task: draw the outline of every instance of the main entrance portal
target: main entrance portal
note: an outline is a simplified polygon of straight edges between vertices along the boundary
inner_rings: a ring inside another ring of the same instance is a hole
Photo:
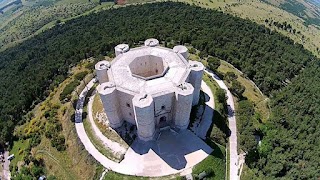
[[[159,128],[162,128],[168,126],[167,119],[167,117],[165,116],[161,116],[159,122]]]

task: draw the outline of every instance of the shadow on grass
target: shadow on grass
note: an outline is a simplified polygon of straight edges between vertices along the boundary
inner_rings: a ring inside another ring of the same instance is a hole
[[[225,159],[225,152],[222,152],[220,147],[215,142],[208,138],[205,141],[213,150],[211,154],[209,154],[217,158],[221,159]]]
[[[216,143],[211,139],[207,138],[205,141],[213,150],[211,154],[205,159],[195,166],[192,173],[194,178],[197,179],[224,179],[225,173],[225,167],[226,159],[224,147]]]
[[[231,135],[231,131],[229,127],[228,126],[227,118],[223,116],[216,110],[214,110],[214,117],[213,124],[218,128],[225,134],[227,138]]]
[[[226,137],[225,142],[227,138],[230,137],[231,133],[231,131],[229,127],[228,126],[227,118],[221,115],[220,112],[214,109],[213,123],[211,125],[207,133],[207,137],[210,137],[214,126],[218,128],[225,136]]]

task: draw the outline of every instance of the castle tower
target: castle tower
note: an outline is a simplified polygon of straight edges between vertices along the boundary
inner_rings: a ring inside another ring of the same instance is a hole
[[[153,99],[150,95],[142,93],[143,94],[138,94],[134,96],[133,100],[134,111],[137,128],[138,136],[141,140],[146,141],[152,140],[154,138],[155,130],[154,109],[154,104]]]
[[[180,45],[176,45],[178,46],[174,46],[173,51],[180,54],[186,59],[188,59],[188,54],[189,56],[187,47]]]
[[[104,83],[109,81],[108,74],[107,70],[108,71],[110,67],[110,62],[109,62],[105,60],[103,61],[101,61],[96,64],[95,67],[97,78],[100,84]]]
[[[107,82],[99,85],[97,88],[99,94],[105,111],[111,127],[113,128],[117,128],[121,126],[123,122],[119,112],[118,106],[117,91],[115,86],[113,82]]]
[[[179,45],[171,49],[159,46],[159,40],[151,38],[146,40],[143,46],[129,49],[129,45],[125,44],[120,44],[115,47],[115,57],[112,62],[104,61],[98,62],[95,67],[98,80],[100,84],[97,89],[100,95],[106,113],[112,128],[116,128],[122,125],[124,121],[137,126],[137,132],[139,139],[146,141],[153,140],[156,133],[162,129],[169,126],[174,128],[185,129],[189,126],[192,105],[198,104],[202,78],[204,67],[200,62],[192,61],[188,61],[188,51],[187,47]]]
[[[194,88],[193,99],[192,106],[197,105],[199,101],[199,98],[201,86],[202,78],[204,71],[204,66],[201,62],[195,61],[189,61],[189,65],[191,70],[189,77],[189,83],[191,83]]]
[[[115,55],[117,56],[126,52],[129,51],[129,45],[127,44],[120,44],[116,46],[115,49]]]
[[[145,46],[154,47],[159,45],[159,41],[157,39],[151,38],[146,40],[145,40],[144,44]]]
[[[192,109],[193,95],[194,89],[191,84],[187,83],[182,83],[184,84],[180,84],[176,89],[175,113],[174,123],[176,127],[177,127],[180,129],[186,129],[188,126],[190,119],[191,107]]]

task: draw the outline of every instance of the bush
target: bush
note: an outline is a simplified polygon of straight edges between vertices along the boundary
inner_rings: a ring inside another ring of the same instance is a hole
[[[240,148],[246,152],[253,151],[257,148],[257,143],[254,135],[256,130],[253,124],[254,116],[254,109],[253,105],[250,101],[246,100],[242,100],[244,101],[239,101],[239,107],[237,111],[237,118],[238,116],[237,122],[237,126],[240,136],[239,140]]]
[[[84,78],[88,73],[88,71],[85,71],[81,72],[75,75],[75,79],[77,79],[79,81],[83,80]]]
[[[227,72],[224,77],[227,82],[231,82],[237,79],[237,75],[235,73],[231,72]]]
[[[244,97],[242,95],[245,90],[245,87],[238,82],[237,80],[233,80],[232,82],[232,86],[231,86],[230,90],[236,97],[240,98]]]
[[[57,149],[59,151],[64,151],[66,148],[65,141],[65,137],[61,134],[60,134],[57,136],[52,137],[51,141],[51,145]]]
[[[216,97],[217,97],[217,101],[223,104],[225,104],[227,99],[227,98],[225,90],[224,90],[220,88],[218,88],[215,93]]]
[[[38,145],[39,143],[40,145],[41,140],[41,136],[39,134],[35,134],[34,137],[33,135],[30,141],[30,147],[34,147]]]
[[[216,70],[220,65],[220,60],[218,58],[214,57],[209,57],[207,61],[208,61],[208,68],[213,71],[217,71]]]
[[[74,90],[80,83],[78,80],[75,80],[73,81],[66,86],[63,91],[60,95],[60,101],[65,100],[67,98],[69,100],[71,96],[71,94]]]

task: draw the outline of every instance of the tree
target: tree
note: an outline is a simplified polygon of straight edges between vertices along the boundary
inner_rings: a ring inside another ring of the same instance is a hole
[[[227,99],[226,93],[225,90],[224,90],[220,88],[218,88],[215,93],[216,97],[217,97],[217,101],[221,103],[225,103]]]
[[[233,80],[231,84],[233,85],[231,86],[230,91],[236,96],[240,98],[242,98],[242,95],[245,90],[245,87],[240,84],[237,80]]]
[[[207,61],[208,61],[208,66],[210,70],[214,71],[218,70],[217,69],[220,65],[220,60],[218,58],[214,57],[209,57]]]
[[[227,72],[224,76],[224,78],[227,82],[231,82],[237,79],[237,75],[235,73],[231,72]]]

